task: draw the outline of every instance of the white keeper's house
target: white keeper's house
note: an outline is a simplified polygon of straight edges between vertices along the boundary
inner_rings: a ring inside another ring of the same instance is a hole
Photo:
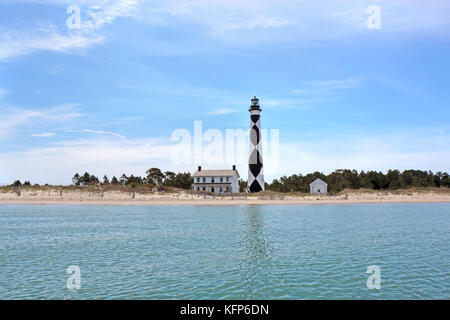
[[[202,170],[201,166],[198,166],[198,170],[193,174],[194,182],[192,188],[194,191],[207,192],[211,192],[216,194],[231,193],[239,193],[239,179],[240,177],[235,165],[233,165],[231,170]]]
[[[327,183],[326,183],[322,180],[318,178],[317,177],[310,185],[310,193],[313,194],[327,194]]]

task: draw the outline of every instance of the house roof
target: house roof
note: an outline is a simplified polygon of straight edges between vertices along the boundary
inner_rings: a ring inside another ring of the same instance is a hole
[[[196,171],[193,176],[196,177],[229,177],[234,175],[235,172],[239,178],[240,177],[238,172],[237,171],[229,170],[202,170],[200,171]]]
[[[326,185],[328,184],[319,178],[318,178],[316,179],[312,182],[311,181],[310,185],[320,184],[324,184]]]

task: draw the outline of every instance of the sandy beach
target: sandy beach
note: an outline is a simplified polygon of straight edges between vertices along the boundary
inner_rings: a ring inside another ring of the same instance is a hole
[[[287,205],[310,204],[343,204],[376,203],[450,202],[450,193],[433,191],[425,192],[405,192],[401,193],[381,192],[352,192],[335,195],[323,195],[319,196],[311,195],[298,196],[284,195],[234,195],[218,196],[183,193],[147,193],[112,191],[102,191],[92,192],[84,190],[72,190],[54,189],[50,190],[23,190],[19,193],[13,192],[0,192],[0,204],[33,204],[44,205],[59,204],[74,205],[78,204],[105,205],[218,205],[226,206],[231,205]]]
[[[299,200],[260,200],[256,201],[250,200],[244,200],[228,201],[224,200],[186,201],[110,201],[79,201],[79,202],[67,200],[35,200],[13,201],[0,201],[0,205],[13,204],[47,205],[191,205],[214,206],[245,205],[314,205],[337,204],[359,204],[382,203],[423,203],[446,202],[450,202],[450,200],[445,200],[366,200],[354,201],[348,200],[344,201],[332,200],[315,201]]]

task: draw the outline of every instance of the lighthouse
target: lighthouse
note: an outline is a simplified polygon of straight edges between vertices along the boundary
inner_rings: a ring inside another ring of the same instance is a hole
[[[250,115],[250,132],[249,139],[250,137],[249,150],[249,167],[248,174],[247,191],[251,193],[262,191],[264,190],[264,178],[263,169],[262,150],[261,131],[260,114],[262,110],[259,104],[259,99],[255,96],[251,101],[251,105],[249,109]]]

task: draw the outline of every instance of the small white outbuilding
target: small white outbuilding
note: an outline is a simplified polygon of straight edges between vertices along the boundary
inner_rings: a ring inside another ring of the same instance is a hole
[[[327,194],[327,183],[326,183],[322,180],[318,178],[311,183],[310,184],[310,193],[313,194]]]

